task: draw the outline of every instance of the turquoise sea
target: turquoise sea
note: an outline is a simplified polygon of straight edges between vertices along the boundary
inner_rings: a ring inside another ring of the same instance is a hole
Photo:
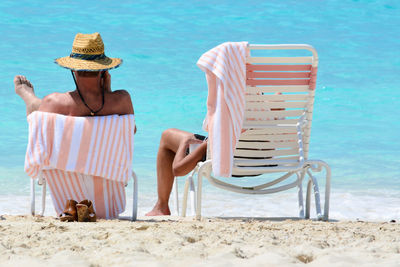
[[[53,59],[70,54],[73,39],[76,33],[100,32],[105,43],[107,56],[123,58],[124,62],[120,68],[111,71],[113,89],[127,89],[133,98],[138,130],[136,137],[133,166],[139,177],[139,216],[148,211],[156,199],[156,178],[155,163],[160,135],[164,129],[173,127],[204,134],[201,127],[206,111],[207,88],[204,74],[195,64],[201,54],[225,41],[247,41],[254,44],[305,43],[313,45],[319,53],[319,65],[310,153],[310,158],[323,159],[332,166],[331,218],[336,219],[361,219],[381,221],[400,218],[400,82],[400,2],[394,0],[348,1],[326,0],[290,1],[197,1],[193,0],[181,1],[30,1],[0,1],[0,4],[0,181],[0,214],[24,214],[28,213],[29,181],[23,170],[28,128],[23,101],[14,94],[13,77],[18,74],[26,75],[33,84],[37,95],[42,97],[54,91],[63,92],[75,89],[69,72],[53,63]],[[244,196],[215,189],[205,182],[203,215],[208,216],[297,216],[296,190],[268,196]],[[49,196],[46,215],[54,215]]]

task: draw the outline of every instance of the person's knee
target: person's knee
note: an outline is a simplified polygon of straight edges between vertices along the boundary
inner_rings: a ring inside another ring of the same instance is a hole
[[[161,141],[169,140],[170,139],[177,135],[179,130],[174,128],[170,128],[165,130],[164,130],[161,136]]]
[[[167,129],[163,131],[161,137],[160,142],[160,146],[165,146],[169,141],[173,135],[173,129]]]
[[[171,134],[171,129],[167,129],[163,131],[161,135],[161,142],[167,140],[168,138]]]

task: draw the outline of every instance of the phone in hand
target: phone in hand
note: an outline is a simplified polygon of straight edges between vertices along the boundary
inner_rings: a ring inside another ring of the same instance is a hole
[[[190,144],[189,147],[189,153],[191,153],[197,149],[201,144]]]

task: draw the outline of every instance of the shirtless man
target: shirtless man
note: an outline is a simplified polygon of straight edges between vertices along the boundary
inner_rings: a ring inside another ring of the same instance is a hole
[[[41,99],[36,96],[32,84],[27,80],[25,76],[19,75],[15,76],[14,80],[15,88],[15,92],[25,101],[27,116],[34,111],[41,111],[73,116],[91,116],[91,109],[95,111],[100,110],[94,115],[98,116],[116,114],[122,115],[125,114],[133,114],[134,112],[130,96],[128,92],[124,90],[111,91],[111,77],[107,70],[104,73],[102,78],[101,76],[102,72],[88,71],[73,71],[80,91],[76,90],[65,93],[53,93]],[[103,96],[102,92],[104,89],[104,105],[102,101]],[[79,95],[81,93],[84,103]],[[85,104],[85,103],[91,108],[89,109]]]
[[[35,111],[39,111],[60,114],[68,116],[90,116],[125,115],[134,113],[133,107],[129,93],[124,90],[111,91],[111,77],[107,70],[118,67],[122,63],[122,59],[106,57],[104,53],[104,45],[99,33],[93,34],[77,34],[72,47],[72,53],[68,56],[56,59],[56,63],[65,68],[70,69],[76,86],[75,90],[65,93],[53,93],[41,99],[36,96],[32,85],[24,76],[18,75],[14,77],[15,91],[25,102],[27,116]],[[68,198],[59,200],[60,203],[66,203],[64,211],[60,214],[58,209],[60,220],[77,220],[76,215],[76,210],[77,206],[76,201]],[[100,218],[112,218],[116,216],[115,214],[107,214],[104,208],[96,211]],[[113,184],[112,188],[118,188],[122,185],[116,181],[109,181]],[[89,200],[86,195],[87,207],[94,199]],[[93,184],[95,177],[89,176],[84,179],[91,179]],[[113,206],[109,206],[113,210],[118,210]],[[113,205],[117,205],[113,202],[109,202]],[[52,194],[53,202],[54,198]]]
[[[72,47],[72,53],[68,56],[56,59],[55,62],[62,67],[70,69],[76,86],[75,90],[67,93],[53,93],[41,99],[36,96],[32,85],[24,76],[18,75],[14,77],[15,90],[18,95],[23,99],[26,105],[27,115],[36,110],[41,111],[73,116],[97,116],[117,114],[121,115],[134,113],[130,96],[128,92],[124,90],[111,91],[111,77],[107,70],[116,68],[122,63],[121,59],[107,57],[104,53],[104,45],[101,37],[99,33],[87,34],[78,33],[75,37]]]

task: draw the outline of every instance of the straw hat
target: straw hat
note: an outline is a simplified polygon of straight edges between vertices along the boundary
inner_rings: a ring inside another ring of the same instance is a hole
[[[104,44],[101,37],[99,33],[87,34],[78,33],[75,37],[72,47],[72,52],[69,56],[56,59],[55,63],[65,68],[78,71],[102,71],[111,69],[116,68],[122,63],[122,59],[116,58],[110,58],[104,55]]]

